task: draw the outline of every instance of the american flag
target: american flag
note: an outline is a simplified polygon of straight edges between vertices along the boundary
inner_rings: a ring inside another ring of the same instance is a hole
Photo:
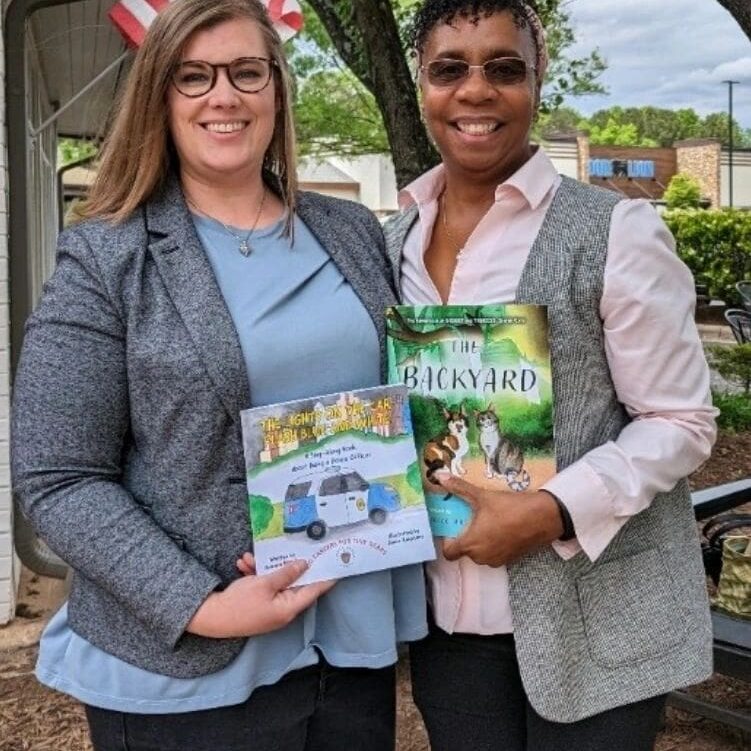
[[[148,28],[160,10],[174,0],[119,0],[110,10],[108,14],[110,19],[120,32],[128,44],[133,47],[139,47],[142,43]],[[283,41],[287,41],[302,28],[303,22],[301,8],[297,0],[260,0],[267,10],[274,26]]]

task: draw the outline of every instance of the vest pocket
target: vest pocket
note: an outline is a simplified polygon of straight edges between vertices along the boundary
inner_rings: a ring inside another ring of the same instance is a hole
[[[658,550],[652,549],[638,554],[604,563],[577,581],[578,596],[590,655],[595,662],[607,667],[613,667],[657,657],[671,650],[682,640],[686,627],[681,608],[676,600],[672,578]]]

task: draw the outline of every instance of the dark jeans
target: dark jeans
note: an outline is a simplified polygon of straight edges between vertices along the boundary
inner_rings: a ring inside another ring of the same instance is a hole
[[[523,690],[512,635],[484,636],[465,634],[448,634],[432,624],[429,636],[410,645],[410,659],[414,699],[425,721],[432,751],[645,751],[652,750],[666,697],[661,696],[617,708],[574,723],[557,723],[543,719],[531,706]]]
[[[337,668],[323,663],[296,671],[287,675],[274,685],[257,688],[247,701],[239,705],[185,713],[151,715],[116,712],[87,706],[86,710],[94,751],[393,751],[395,742],[395,671],[393,666],[382,669]]]

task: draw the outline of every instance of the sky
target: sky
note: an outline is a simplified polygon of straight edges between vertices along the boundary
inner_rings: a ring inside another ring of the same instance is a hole
[[[711,112],[728,112],[728,85],[721,82],[728,79],[739,81],[739,85],[733,87],[733,116],[745,128],[751,128],[751,43],[731,16],[716,0],[568,0],[566,7],[577,42],[567,53],[571,56],[581,56],[598,47],[609,65],[600,80],[608,89],[608,95],[569,98],[566,103],[586,115],[610,106],[637,106],[648,105],[673,109],[691,107],[703,116]]]

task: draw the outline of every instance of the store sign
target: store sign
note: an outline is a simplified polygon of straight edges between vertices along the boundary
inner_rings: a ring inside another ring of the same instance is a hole
[[[604,178],[653,179],[655,176],[655,163],[651,160],[621,160],[613,159],[595,158],[589,160],[589,171],[591,177]]]

